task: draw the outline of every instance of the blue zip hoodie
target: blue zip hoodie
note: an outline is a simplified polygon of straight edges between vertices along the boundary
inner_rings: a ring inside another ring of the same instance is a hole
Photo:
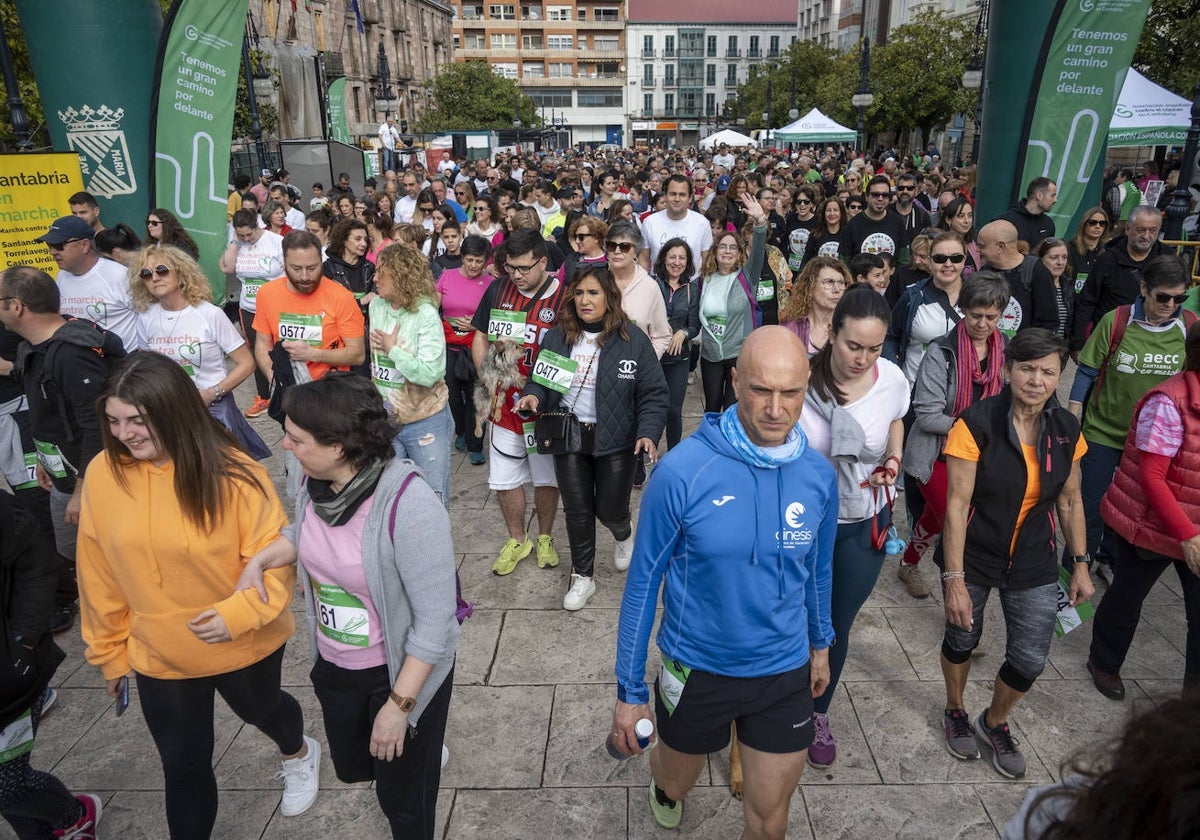
[[[825,649],[835,641],[830,615],[832,557],[837,526],[837,491],[834,471],[826,459],[809,448],[801,432],[801,456],[777,469],[756,468],[745,462],[721,433],[718,414],[707,414],[696,432],[671,451],[656,468],[645,491],[620,614],[615,673],[621,702],[640,704],[650,701],[645,681],[647,648],[661,584],[664,612],[656,641],[663,655],[688,667],[724,676],[753,677],[772,675],[801,667],[808,661],[810,648]]]

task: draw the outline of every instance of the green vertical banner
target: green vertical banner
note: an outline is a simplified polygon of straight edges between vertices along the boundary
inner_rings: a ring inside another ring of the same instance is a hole
[[[200,263],[212,286],[215,300],[219,306],[225,299],[225,278],[217,264],[226,244],[226,204],[232,129],[248,0],[175,0],[167,17],[160,44],[156,79],[157,103],[153,116],[155,204],[174,213],[192,236],[200,249]]]
[[[154,58],[163,20],[158,0],[128,0],[106,3],[71,0],[15,0],[23,34],[55,151],[78,153],[84,189],[97,197],[102,211],[101,221],[109,226],[124,221],[139,230],[149,204],[150,106],[153,98]]]
[[[328,89],[329,125],[330,139],[348,144],[352,143],[345,110],[345,100],[346,78],[339,78],[331,82]]]
[[[1039,0],[1033,18],[1022,13],[1028,0],[996,0],[991,12],[992,21],[1021,21],[1012,34],[1025,42],[1013,54],[1003,36],[989,40],[988,77],[1005,79],[1007,88],[1019,88],[1024,106],[1022,114],[1013,113],[1014,107],[991,109],[992,100],[985,96],[983,153],[981,172],[991,171],[993,179],[1004,175],[995,167],[1008,157],[987,134],[996,125],[1019,115],[1022,128],[1014,151],[1017,176],[1008,183],[1008,201],[1002,200],[999,189],[987,189],[987,200],[979,215],[986,221],[1023,196],[1026,184],[1037,176],[1048,177],[1058,185],[1058,202],[1050,213],[1060,236],[1073,231],[1089,193],[1096,194],[1095,175],[1103,159],[1108,128],[1149,9],[1149,0]],[[1028,87],[1019,87],[1022,80],[1007,73],[1004,64],[1032,61],[1033,75]],[[1044,26],[1036,26],[1038,16],[1045,20]],[[1030,45],[1040,48],[1031,55]]]

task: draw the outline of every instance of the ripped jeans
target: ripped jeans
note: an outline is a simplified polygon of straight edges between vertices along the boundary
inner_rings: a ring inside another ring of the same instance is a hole
[[[449,510],[449,489],[451,465],[451,447],[454,430],[452,415],[448,404],[435,414],[422,420],[402,425],[391,443],[398,457],[411,459],[421,471],[426,481],[439,496],[445,507]]]

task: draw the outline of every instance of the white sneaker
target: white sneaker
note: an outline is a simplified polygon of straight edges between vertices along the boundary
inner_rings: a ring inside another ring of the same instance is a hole
[[[447,747],[444,744],[441,749],[441,767],[443,770],[446,766],[450,758],[450,753]]]
[[[290,817],[300,815],[309,809],[315,801],[319,786],[319,769],[321,746],[316,740],[304,735],[304,741],[308,749],[306,756],[283,761],[282,768],[275,777],[284,781],[284,789],[280,808],[282,815]]]
[[[571,574],[571,585],[563,600],[563,609],[570,611],[577,611],[584,607],[589,599],[597,591],[593,578],[575,574]]]
[[[624,571],[628,569],[631,561],[633,548],[633,535],[632,534],[627,539],[615,542],[614,563],[617,571]]]

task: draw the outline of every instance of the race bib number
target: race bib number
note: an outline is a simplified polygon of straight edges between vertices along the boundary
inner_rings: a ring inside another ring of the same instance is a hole
[[[388,355],[379,353],[372,353],[371,377],[378,387],[399,388],[403,386],[406,380],[396,367],[395,363]]]
[[[240,298],[242,302],[254,303],[261,287],[268,281],[264,278],[243,278]]]
[[[537,450],[535,429],[536,423],[532,421],[522,423],[522,432],[525,441],[526,453],[531,455],[537,454]]]
[[[548,350],[542,350],[538,356],[531,373],[533,381],[559,393],[567,393],[573,381],[578,365],[577,361],[567,358]]]
[[[34,746],[34,732],[32,722],[32,710],[29,710],[0,731],[0,764],[6,763],[17,757],[30,753]]]
[[[280,340],[289,341],[301,341],[320,348],[323,344],[321,315],[304,315],[288,313],[281,313],[278,328]]]
[[[756,301],[761,302],[775,299],[775,286],[773,282],[769,281],[759,281],[756,287]]]
[[[337,585],[320,583],[310,578],[317,603],[317,617],[320,631],[327,637],[343,644],[358,647],[365,647],[369,646],[370,620],[369,615],[362,601]]]
[[[23,454],[26,480],[16,486],[14,490],[23,490],[38,487],[37,472],[36,468],[38,461],[37,454],[33,452],[28,452]]]
[[[1080,272],[1075,279],[1074,290],[1077,295],[1081,293],[1086,283],[1088,276],[1088,272]]]
[[[34,440],[37,460],[48,474],[55,478],[64,478],[68,476],[63,455],[55,444]]]
[[[488,327],[488,341],[507,340],[523,340],[526,318],[524,312],[496,309],[492,309],[489,314]]]
[[[707,319],[707,325],[708,329],[713,338],[718,341],[722,341],[726,332],[727,322],[727,318],[723,316],[717,316]]]
[[[1094,606],[1088,601],[1083,601],[1073,607],[1070,604],[1069,590],[1070,586],[1071,572],[1060,566],[1059,571],[1059,580],[1057,584],[1057,610],[1055,620],[1055,634],[1060,638],[1080,626],[1094,615]]]
[[[683,694],[691,669],[676,662],[663,657],[658,687],[660,697],[669,714],[673,714]]]

